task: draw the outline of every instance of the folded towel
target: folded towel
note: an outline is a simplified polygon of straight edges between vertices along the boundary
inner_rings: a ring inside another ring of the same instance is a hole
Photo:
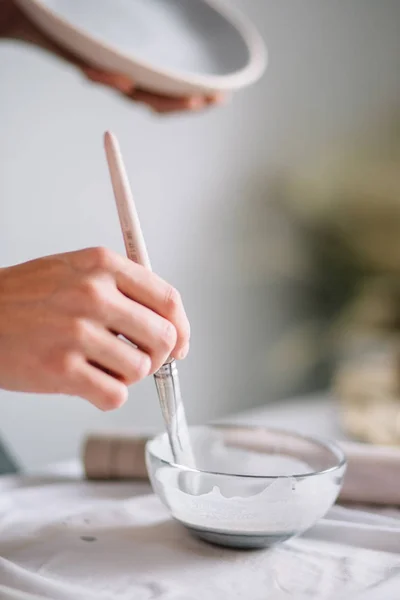
[[[384,505],[400,505],[400,447],[378,446],[348,442],[339,443],[348,458],[348,466],[340,496],[342,501]]]
[[[354,503],[388,505],[400,505],[400,449],[393,447],[377,446],[348,442],[339,442],[348,459],[348,467],[340,497],[341,501]],[[145,462],[145,443],[152,436],[148,433],[129,432],[103,432],[90,434],[85,441],[84,445],[83,460],[87,479],[116,480],[148,479]]]

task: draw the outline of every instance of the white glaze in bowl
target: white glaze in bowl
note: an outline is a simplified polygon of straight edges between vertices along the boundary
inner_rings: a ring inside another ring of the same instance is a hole
[[[189,469],[173,463],[167,435],[163,434],[148,442],[146,450],[147,467],[154,490],[170,511],[172,516],[183,524],[199,537],[221,545],[248,548],[263,547],[282,541],[306,531],[325,515],[335,501],[341,488],[346,465],[343,453],[335,444],[301,436],[297,434],[264,428],[232,426],[189,428],[197,469]]]

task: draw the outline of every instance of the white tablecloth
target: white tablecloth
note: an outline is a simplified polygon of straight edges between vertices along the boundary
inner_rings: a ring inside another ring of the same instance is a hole
[[[39,476],[7,477],[0,480],[0,600],[44,598],[54,600],[202,600],[242,599],[253,600],[316,599],[373,599],[396,600],[400,595],[400,549],[397,544],[397,521],[388,519],[383,528],[392,540],[391,552],[376,550],[386,540],[379,538],[361,549],[368,527],[374,528],[374,519],[360,530],[346,532],[346,513],[333,513],[331,521],[339,519],[338,526],[329,526],[270,550],[245,553],[211,547],[196,540],[171,519],[146,484],[123,484],[91,483],[80,480],[76,465],[64,465]],[[334,418],[330,404],[304,403],[300,414],[298,405],[284,407],[283,414],[276,409],[260,411],[241,417],[242,422],[254,420],[322,434],[336,434]],[[331,540],[338,536],[340,544],[321,538],[321,532]]]

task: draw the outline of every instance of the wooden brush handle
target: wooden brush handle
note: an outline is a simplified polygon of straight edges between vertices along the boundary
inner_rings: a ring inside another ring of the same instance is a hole
[[[151,270],[151,265],[140,223],[139,217],[137,212],[118,141],[112,132],[106,132],[104,136],[104,145],[117,209],[124,241],[127,257],[131,260]]]

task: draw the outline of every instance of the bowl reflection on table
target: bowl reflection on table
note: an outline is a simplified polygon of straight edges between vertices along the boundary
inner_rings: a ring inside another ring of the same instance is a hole
[[[346,467],[345,455],[336,444],[283,431],[249,426],[207,426],[189,428],[196,461],[196,471],[174,463],[167,434],[162,434],[148,442],[146,449],[146,462],[153,489],[169,510],[173,518],[181,523],[200,539],[219,545],[238,548],[262,548],[284,541],[307,530],[323,517],[334,503],[340,491]]]

